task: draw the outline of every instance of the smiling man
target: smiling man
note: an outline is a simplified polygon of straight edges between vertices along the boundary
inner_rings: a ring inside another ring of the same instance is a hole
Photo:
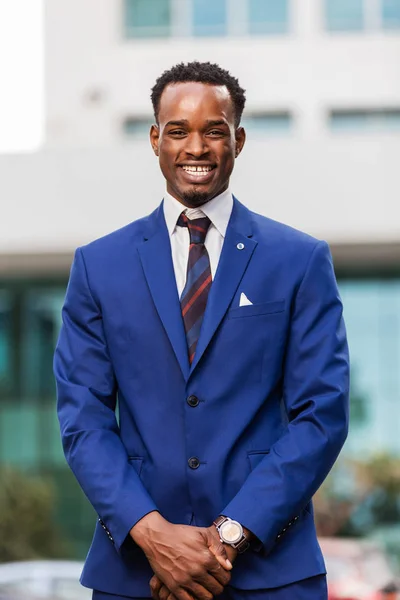
[[[246,95],[236,79],[217,65],[196,62],[178,65],[163,73],[152,90],[155,123],[149,135],[167,185],[162,204],[151,214],[76,251],[63,311],[63,323],[55,356],[59,416],[64,450],[69,464],[99,517],[81,580],[97,600],[131,598],[206,600],[219,596],[227,600],[322,600],[326,598],[325,566],[316,537],[311,499],[335,462],[348,432],[348,354],[341,306],[327,243],[252,212],[231,195],[229,181],[236,159],[244,147],[245,133],[240,123]]]

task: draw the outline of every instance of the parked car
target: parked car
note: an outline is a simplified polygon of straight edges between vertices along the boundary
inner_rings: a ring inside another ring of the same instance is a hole
[[[355,539],[335,538],[320,538],[319,541],[326,561],[329,596],[329,600],[400,600],[400,589],[399,580],[391,566],[386,553],[382,545],[376,542]]]
[[[91,600],[91,591],[81,586],[79,580],[83,565],[81,562],[53,560],[49,561],[34,561],[7,563],[0,564],[0,600]]]

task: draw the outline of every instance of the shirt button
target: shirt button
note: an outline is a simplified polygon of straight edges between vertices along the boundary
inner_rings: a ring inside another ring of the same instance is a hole
[[[200,466],[200,462],[198,458],[196,457],[192,457],[188,460],[188,464],[191,469],[196,469]]]
[[[199,399],[194,395],[190,395],[187,399],[187,402],[189,406],[193,407],[197,407],[199,403]]]

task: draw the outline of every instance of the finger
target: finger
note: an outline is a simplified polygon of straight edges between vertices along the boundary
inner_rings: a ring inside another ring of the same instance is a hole
[[[167,600],[170,594],[170,590],[164,585],[162,585],[159,591],[159,599],[162,600]]]
[[[163,585],[161,581],[157,575],[153,575],[153,576],[150,581],[150,587],[152,588],[156,588],[158,589]]]
[[[222,542],[219,541],[217,542],[213,539],[209,549],[214,555],[217,560],[222,567],[228,570],[230,570],[234,567],[228,557],[225,547]]]
[[[230,582],[231,576],[230,571],[226,569],[223,564],[222,566],[218,561],[214,561],[213,565],[207,568],[208,572],[224,587]]]
[[[212,549],[208,548],[207,558],[203,562],[205,569],[199,573],[200,576],[204,574],[209,574],[217,580],[221,585],[225,587],[230,581],[231,577],[230,569],[227,569],[225,562],[221,565],[221,563],[211,550]],[[213,547],[216,548],[217,544]]]
[[[214,595],[219,595],[212,592],[204,586],[197,583],[193,581],[188,589],[189,593],[197,600],[213,600]],[[221,588],[223,590],[222,585]]]
[[[204,588],[214,596],[217,596],[223,592],[224,587],[214,576],[206,572],[197,578],[196,577],[196,581],[202,587]],[[192,592],[192,585],[190,590]],[[197,593],[196,596],[197,598]]]
[[[177,600],[193,600],[193,596],[192,596],[184,589],[180,587],[178,587],[171,591],[171,592]]]
[[[153,600],[159,600],[159,594],[160,590],[163,586],[163,585],[159,578],[155,575],[154,575],[150,581],[150,587],[152,595]]]
[[[209,549],[216,558],[223,568],[230,570],[234,567],[233,566],[226,552],[225,546],[221,541],[218,532],[213,526],[206,529],[204,533],[207,541],[207,545]]]

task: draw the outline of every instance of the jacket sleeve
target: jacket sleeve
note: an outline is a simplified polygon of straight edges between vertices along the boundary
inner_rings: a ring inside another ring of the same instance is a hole
[[[101,310],[92,295],[89,285],[82,251],[77,249],[72,267],[63,310],[62,326],[54,358],[54,370],[57,384],[58,412],[63,446],[66,458],[80,485],[99,516],[103,525],[119,552],[131,528],[144,516],[157,508],[141,482],[134,468],[129,464],[126,450],[120,438],[118,425],[115,414],[117,387],[104,333]]]
[[[345,328],[342,316],[342,306],[338,292],[329,248],[325,242],[318,242],[315,246],[294,300],[283,375],[283,398],[289,423],[283,434],[249,476],[237,494],[221,513],[240,522],[258,537],[267,552],[271,550],[284,529],[295,520],[311,499],[331,469],[347,437],[349,408],[349,361]]]

